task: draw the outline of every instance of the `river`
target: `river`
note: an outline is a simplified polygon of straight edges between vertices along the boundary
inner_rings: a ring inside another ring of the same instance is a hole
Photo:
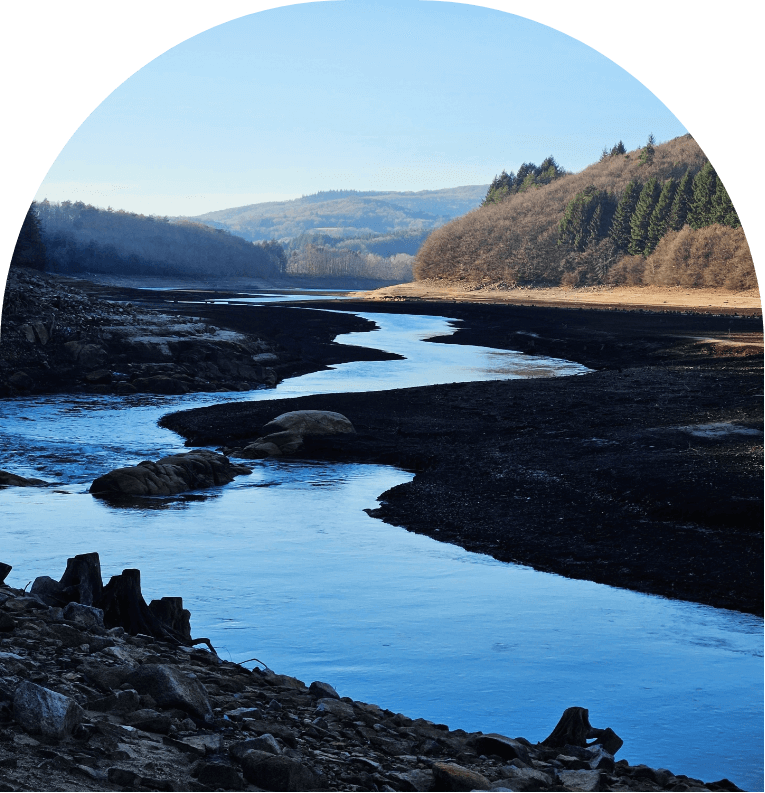
[[[208,635],[221,654],[237,662],[256,657],[278,672],[332,683],[342,695],[464,729],[544,739],[567,706],[587,706],[594,726],[611,726],[626,742],[620,757],[711,781],[726,776],[747,789],[762,788],[762,620],[756,617],[565,578],[498,561],[373,520],[364,512],[384,490],[410,479],[412,474],[389,466],[256,460],[252,474],[220,489],[146,501],[142,507],[118,508],[92,498],[86,491],[93,478],[107,470],[183,449],[180,439],[155,423],[166,412],[229,400],[262,399],[512,377],[579,375],[587,370],[569,362],[459,345],[426,343],[424,339],[449,333],[453,326],[445,318],[363,313],[379,325],[378,331],[343,335],[339,341],[397,352],[406,360],[350,363],[283,382],[275,389],[232,394],[193,394],[180,397],[58,395],[4,401],[0,441],[3,468],[59,483],[48,489],[9,488],[1,494],[2,560],[15,566],[7,581],[20,587],[38,575],[61,576],[68,555],[98,550],[106,577],[129,567],[140,567],[146,598],[180,594],[191,611],[193,635]]]

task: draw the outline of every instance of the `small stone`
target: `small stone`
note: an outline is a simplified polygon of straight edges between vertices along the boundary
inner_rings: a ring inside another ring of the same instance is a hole
[[[575,791],[597,791],[600,786],[601,772],[597,770],[562,770],[557,773],[560,781],[568,790]]]
[[[488,790],[491,786],[490,781],[483,775],[455,764],[438,762],[432,764],[433,782],[434,789],[441,791],[459,791]]]
[[[140,778],[138,774],[130,770],[116,767],[110,767],[107,771],[107,777],[109,782],[121,787],[132,788],[138,783]]]
[[[314,772],[297,759],[283,756],[269,756],[264,759],[257,759],[255,751],[245,755],[242,762],[245,777],[250,783],[266,790],[277,791],[313,791],[321,789],[320,781]]]

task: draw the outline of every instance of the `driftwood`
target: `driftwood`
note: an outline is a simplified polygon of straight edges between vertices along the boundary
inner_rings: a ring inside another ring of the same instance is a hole
[[[598,745],[602,746],[604,750],[613,755],[622,747],[624,741],[609,728],[603,729],[594,728],[590,725],[588,709],[580,707],[570,707],[565,710],[561,718],[551,734],[541,743],[552,748],[562,748],[568,746],[584,747]],[[596,739],[591,743],[587,743],[588,739]]]
[[[0,584],[4,583],[6,577],[12,569],[12,566],[5,563],[0,562]]]

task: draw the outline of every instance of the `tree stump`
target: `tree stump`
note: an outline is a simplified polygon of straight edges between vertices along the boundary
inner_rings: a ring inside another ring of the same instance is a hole
[[[623,740],[610,728],[602,729],[594,728],[590,725],[588,709],[580,707],[571,707],[566,709],[552,733],[541,744],[553,748],[562,748],[568,746],[584,747],[599,745],[609,754],[614,755],[623,746]],[[596,739],[588,745],[587,739]]]
[[[580,707],[571,707],[566,709],[552,733],[541,743],[552,748],[561,748],[566,745],[586,747],[587,743],[587,738],[591,737],[592,728],[589,722],[588,709]]]
[[[190,639],[178,632],[170,625],[164,624],[152,611],[146,603],[141,592],[140,573],[139,569],[124,569],[121,575],[113,576],[103,590],[102,596],[98,605],[104,612],[104,623],[107,628],[121,627],[131,635],[142,634],[171,641],[177,644],[190,644]],[[181,598],[177,598],[178,605],[162,608],[174,613],[177,608],[180,612],[176,618],[182,625],[183,613]]]
[[[0,584],[3,584],[6,577],[10,572],[12,570],[12,566],[5,563],[0,562]]]
[[[94,552],[77,555],[67,560],[67,567],[59,583],[65,591],[57,595],[64,603],[75,602],[90,606],[97,606],[102,596],[103,586],[99,555]]]
[[[190,616],[190,612],[183,608],[182,597],[164,597],[159,600],[152,600],[149,604],[149,610],[164,626],[168,627],[186,641],[191,643]]]

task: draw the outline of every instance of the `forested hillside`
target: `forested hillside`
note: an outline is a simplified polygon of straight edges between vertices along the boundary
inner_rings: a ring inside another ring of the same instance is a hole
[[[308,233],[328,234],[338,240],[350,238],[368,238],[375,235],[399,235],[428,231],[478,206],[486,192],[487,185],[414,192],[392,192],[341,190],[325,191],[290,201],[261,203],[211,212],[188,219],[225,229],[250,241],[277,239],[283,241]],[[411,251],[393,250],[388,255]]]
[[[78,202],[53,203],[45,201],[33,205],[31,214],[37,218],[45,251],[45,270],[61,273],[85,272],[124,275],[149,275],[193,277],[241,277],[264,278],[280,275],[286,268],[286,255],[280,244],[273,242],[254,244],[225,231],[189,221],[170,222],[169,218],[141,215],[119,210],[101,209]]]
[[[551,157],[539,167],[524,163],[518,174],[503,173],[491,184],[481,207],[432,232],[416,256],[415,278],[436,278],[505,285],[576,285],[610,284],[721,287],[732,289],[757,288],[752,260],[740,222],[725,187],[693,138],[687,135],[657,146],[651,136],[644,148],[627,153],[621,142],[604,152],[599,162],[576,174],[563,173]]]

